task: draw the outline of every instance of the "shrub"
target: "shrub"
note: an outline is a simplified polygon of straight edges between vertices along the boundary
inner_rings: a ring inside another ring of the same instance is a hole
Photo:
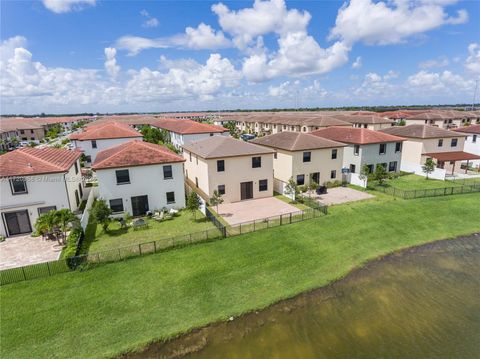
[[[63,258],[70,258],[75,256],[77,248],[77,243],[79,239],[80,236],[82,235],[83,231],[81,227],[77,227],[73,229],[72,229],[67,237],[66,244],[66,245],[63,250],[62,255]]]

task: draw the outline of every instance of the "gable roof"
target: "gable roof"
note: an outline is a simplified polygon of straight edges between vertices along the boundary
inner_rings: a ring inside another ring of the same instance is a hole
[[[289,151],[297,151],[313,149],[332,148],[347,146],[340,142],[339,142],[305,133],[295,132],[282,132],[258,138],[257,138],[249,142],[269,147],[281,149]]]
[[[142,134],[127,125],[116,122],[107,122],[100,124],[94,124],[90,126],[85,128],[84,132],[77,133],[70,135],[70,140],[78,140],[82,141],[87,140],[113,139],[120,138],[125,138],[142,137]]]
[[[476,125],[472,125],[459,128],[453,130],[453,131],[462,133],[471,134],[480,134],[480,124]]]
[[[321,129],[310,133],[313,135],[329,139],[350,144],[370,144],[390,142],[398,142],[406,140],[400,137],[384,133],[363,128],[337,127],[328,127],[330,128]]]
[[[244,156],[275,153],[274,150],[254,144],[224,136],[213,136],[202,140],[189,142],[183,146],[184,149],[206,159],[213,158],[231,157],[238,156]]]
[[[0,177],[37,175],[41,174],[58,173],[67,172],[73,165],[81,155],[81,151],[53,148],[36,148],[24,147],[5,154],[0,156]]]
[[[164,118],[152,123],[151,125],[162,129],[181,134],[190,134],[213,133],[221,133],[226,132],[229,130],[221,126],[214,125],[203,123],[198,122],[187,119],[178,119]]]
[[[413,124],[415,125],[400,126],[396,126],[389,128],[383,129],[379,131],[386,134],[395,135],[410,138],[420,138],[424,139],[429,138],[434,138],[457,137],[460,135],[452,131],[429,125]]]
[[[394,122],[395,121],[376,115],[367,114],[359,115],[361,114],[356,115],[350,114],[341,114],[332,116],[332,117],[354,124],[393,124]]]
[[[184,158],[176,154],[163,146],[150,143],[139,140],[133,140],[98,152],[94,163],[91,169],[95,170],[113,168],[138,166],[160,164],[166,163],[185,162]]]

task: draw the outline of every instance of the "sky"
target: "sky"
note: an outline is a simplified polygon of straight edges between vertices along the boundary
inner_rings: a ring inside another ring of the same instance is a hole
[[[159,1],[57,0],[17,1],[5,0],[0,2],[0,113],[10,113],[151,112],[310,107],[326,107],[472,103],[476,81],[480,78],[480,1],[434,0],[266,1]]]

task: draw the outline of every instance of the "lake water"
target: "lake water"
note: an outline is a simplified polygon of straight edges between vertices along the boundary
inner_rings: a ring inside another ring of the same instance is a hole
[[[480,235],[467,238],[441,242],[401,252],[374,262],[332,285],[275,305],[265,310],[250,314],[226,323],[216,324],[165,344],[152,345],[146,352],[135,355],[144,358],[176,357],[199,358],[414,358],[480,358]]]

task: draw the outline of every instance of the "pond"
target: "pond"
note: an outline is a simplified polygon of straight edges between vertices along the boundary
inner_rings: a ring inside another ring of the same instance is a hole
[[[228,322],[215,324],[166,343],[154,344],[144,352],[131,356],[141,358],[315,358],[480,358],[480,235],[455,240],[443,241],[397,253],[371,263],[334,284],[274,305],[262,311],[254,312]]]

